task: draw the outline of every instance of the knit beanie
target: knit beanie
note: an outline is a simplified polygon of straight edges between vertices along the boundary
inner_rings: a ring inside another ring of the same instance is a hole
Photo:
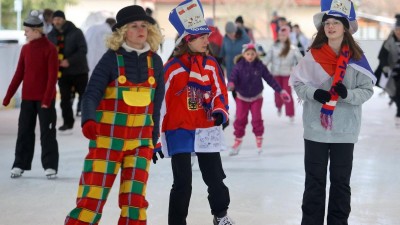
[[[245,24],[244,23],[244,21],[242,16],[238,16],[235,21],[237,23]]]
[[[236,26],[233,22],[230,21],[226,23],[225,30],[226,33],[235,33],[237,31],[237,27]]]
[[[25,27],[29,27],[34,28],[43,27],[43,23],[41,19],[40,20],[38,11],[34,10],[33,10],[28,17],[24,20],[23,24]]]
[[[64,19],[65,20],[66,19],[65,16],[64,12],[60,10],[58,10],[53,13],[53,18],[58,17],[60,17]]]

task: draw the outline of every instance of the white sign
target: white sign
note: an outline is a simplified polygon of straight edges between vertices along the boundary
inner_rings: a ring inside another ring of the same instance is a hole
[[[205,128],[197,128],[195,132],[195,142],[194,144],[195,152],[220,152],[220,151],[225,149],[224,137],[223,133],[222,126],[213,126],[215,127]]]

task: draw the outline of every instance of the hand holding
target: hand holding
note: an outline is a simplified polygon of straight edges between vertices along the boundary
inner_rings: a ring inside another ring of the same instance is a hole
[[[152,159],[154,164],[156,164],[157,159],[158,161],[157,153],[158,153],[161,159],[164,158],[164,153],[163,155],[162,151],[158,151],[156,152],[154,152],[153,155]]]
[[[282,91],[280,93],[280,98],[286,103],[291,102],[291,98],[289,94],[288,95],[287,91],[282,89]]]
[[[335,86],[333,86],[334,91],[343,99],[345,99],[346,98],[348,93],[347,90],[346,86],[341,82],[337,82]]]
[[[330,101],[331,97],[331,95],[328,91],[321,89],[317,89],[314,93],[313,97],[314,99],[322,104],[324,104]]]
[[[96,122],[92,120],[89,120],[85,122],[82,128],[82,132],[85,137],[91,140],[96,140],[97,134],[98,134],[97,129],[97,124]]]
[[[69,61],[66,59],[65,59],[61,61],[59,66],[64,68],[68,68],[70,65],[69,66]]]
[[[213,116],[215,120],[214,122],[214,126],[220,126],[223,122],[223,117],[222,113],[215,113],[211,116]]]

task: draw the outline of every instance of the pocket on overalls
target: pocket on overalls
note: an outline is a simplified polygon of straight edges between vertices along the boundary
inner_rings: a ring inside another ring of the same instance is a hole
[[[137,106],[142,107],[147,106],[150,104],[151,100],[151,94],[149,89],[145,88],[138,88],[131,90],[122,92],[124,102],[128,105],[131,106]]]

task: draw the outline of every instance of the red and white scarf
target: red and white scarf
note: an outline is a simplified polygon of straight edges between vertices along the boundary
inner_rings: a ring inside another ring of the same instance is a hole
[[[330,130],[332,129],[332,115],[336,106],[339,95],[335,92],[333,88],[337,82],[339,82],[343,80],[346,73],[346,69],[350,58],[350,54],[349,47],[346,45],[343,46],[340,51],[339,57],[337,59],[335,52],[330,48],[328,44],[324,44],[320,49],[311,49],[311,52],[316,62],[320,64],[323,69],[333,78],[332,84],[330,90],[331,96],[331,100],[325,104],[322,105],[320,117],[321,121],[321,124],[325,129]]]

